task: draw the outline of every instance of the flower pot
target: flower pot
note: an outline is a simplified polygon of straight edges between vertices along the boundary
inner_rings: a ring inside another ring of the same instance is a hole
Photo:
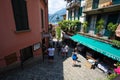
[[[99,37],[101,37],[103,36],[99,33],[95,34]]]

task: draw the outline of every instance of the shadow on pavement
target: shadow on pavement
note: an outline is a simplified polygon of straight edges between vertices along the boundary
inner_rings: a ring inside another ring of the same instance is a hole
[[[6,73],[0,75],[0,80],[64,80],[64,74],[63,69],[64,71],[63,66],[64,66],[63,63],[68,57],[71,57],[71,51],[73,50],[70,50],[68,56],[63,58],[62,57],[60,54],[58,55],[56,50],[54,61],[53,63],[52,63],[48,61],[48,57],[46,55],[45,58],[44,63],[41,58],[40,60],[40,56],[39,58],[35,58],[35,57],[29,60],[24,63],[24,69],[22,69],[19,67],[11,70],[7,72],[4,72]],[[75,65],[75,67],[81,67],[81,65]]]

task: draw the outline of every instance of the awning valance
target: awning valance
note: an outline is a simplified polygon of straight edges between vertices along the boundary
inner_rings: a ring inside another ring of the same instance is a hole
[[[113,45],[109,44],[108,44],[94,39],[80,35],[81,34],[77,34],[73,36],[72,35],[71,39],[86,46],[102,54],[111,58],[115,60],[120,61],[120,49],[117,49],[111,46]]]

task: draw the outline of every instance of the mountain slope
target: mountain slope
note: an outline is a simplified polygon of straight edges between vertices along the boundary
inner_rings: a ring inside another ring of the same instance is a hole
[[[63,16],[62,15],[66,14],[66,9],[64,8],[58,11],[52,15],[49,15],[49,22],[55,24],[60,21],[63,20]]]

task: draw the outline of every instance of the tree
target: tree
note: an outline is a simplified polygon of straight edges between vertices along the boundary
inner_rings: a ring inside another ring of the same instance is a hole
[[[56,27],[56,36],[57,40],[60,40],[61,38],[61,28],[60,27]]]

